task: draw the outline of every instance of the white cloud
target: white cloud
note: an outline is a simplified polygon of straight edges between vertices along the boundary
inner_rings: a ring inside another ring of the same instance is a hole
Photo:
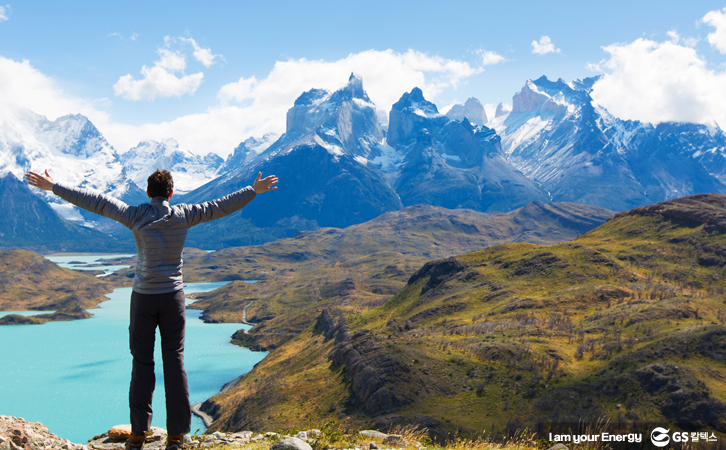
[[[594,72],[599,72],[597,73],[603,72],[603,65],[605,62],[605,60],[603,60],[598,63],[587,63],[585,66],[587,70]]]
[[[726,72],[710,70],[706,60],[693,48],[670,41],[661,43],[641,38],[629,44],[614,44],[603,48],[610,56],[608,60],[601,62],[599,66],[611,72],[602,77],[593,87],[592,98],[618,117],[656,123],[667,121],[677,121],[708,124],[713,124],[715,120],[722,126],[726,125],[726,77]]]
[[[169,47],[175,40],[167,36],[165,40],[165,46],[157,49],[160,59],[154,63],[153,67],[143,66],[141,70],[143,78],[137,81],[130,73],[121,77],[113,87],[115,94],[129,100],[152,100],[158,97],[170,97],[175,96],[179,97],[186,94],[193,94],[199,87],[203,79],[203,72],[187,75],[183,74],[186,68],[186,55],[180,50],[173,50]]]
[[[702,19],[703,22],[715,28],[715,31],[708,34],[707,38],[708,42],[722,54],[726,54],[726,8],[708,12]]]
[[[542,55],[550,53],[560,53],[561,49],[555,47],[550,38],[546,35],[541,37],[539,41],[532,41],[531,45],[533,54],[538,54]]]
[[[0,22],[6,21],[8,20],[8,16],[4,7],[2,6],[0,6]]]
[[[697,38],[691,37],[682,38],[678,32],[674,30],[671,30],[666,33],[671,40],[675,45],[680,43],[685,46],[689,47],[693,47],[700,41]]]
[[[180,38],[180,40],[184,42],[189,43],[193,46],[194,50],[193,55],[197,61],[201,62],[205,67],[209,67],[216,61],[214,60],[218,58],[223,60],[222,55],[217,55],[213,54],[209,48],[203,48],[192,38]]]
[[[482,65],[484,66],[497,64],[501,62],[506,61],[505,57],[493,51],[487,51],[483,49],[480,49],[475,52],[482,58]]]
[[[158,52],[161,57],[159,61],[155,62],[155,66],[172,71],[172,72],[183,71],[186,69],[186,59],[185,55],[180,52],[176,51],[172,51],[166,48],[159,48]]]
[[[124,40],[124,38],[122,34],[118,32],[112,32],[107,35],[107,37],[118,37],[119,39]],[[139,33],[132,33],[129,37],[128,39],[132,41],[136,41],[140,35]]]
[[[676,30],[671,30],[666,33],[671,39],[671,42],[675,43],[673,44],[678,44],[680,37]]]
[[[60,88],[54,80],[33,67],[28,60],[18,61],[0,56],[0,112],[9,110],[19,106],[27,108],[52,120],[67,114],[82,114],[97,122],[103,122],[108,120],[108,114],[98,109],[98,101],[90,101],[74,97],[67,94]]]

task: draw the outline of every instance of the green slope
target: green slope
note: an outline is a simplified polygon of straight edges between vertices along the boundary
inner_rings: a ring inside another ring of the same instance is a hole
[[[423,265],[393,298],[379,305],[345,302],[345,294],[317,309],[317,321],[284,342],[231,390],[212,398],[204,407],[216,418],[213,429],[288,427],[334,419],[356,426],[384,427],[399,423],[413,423],[431,428],[433,434],[499,432],[514,428],[545,429],[553,424],[605,419],[626,426],[648,423],[725,432],[726,404],[726,317],[723,292],[726,287],[726,195],[699,195],[619,214],[602,226],[567,243],[544,246],[526,243],[500,245]]]

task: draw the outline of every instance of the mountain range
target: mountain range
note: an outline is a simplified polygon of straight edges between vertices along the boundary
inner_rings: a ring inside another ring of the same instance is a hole
[[[566,84],[562,79],[552,82],[543,77],[528,83],[513,97],[512,113],[496,118],[488,124],[502,137],[502,145],[508,160],[513,166],[547,190],[554,201],[572,201],[622,210],[692,194],[708,192],[724,192],[724,153],[726,149],[726,138],[721,129],[692,124],[672,123],[653,124],[618,119],[603,108],[594,104],[590,94],[597,77]]]
[[[258,172],[277,175],[281,181],[278,191],[250,204],[243,213],[230,217],[225,225],[211,223],[192,229],[189,238],[198,246],[206,248],[262,242],[325,226],[342,227],[364,222],[384,213],[417,204],[507,212],[532,202],[569,201],[622,210],[685,195],[706,192],[726,192],[726,137],[719,128],[683,123],[652,124],[621,120],[593,102],[590,93],[598,78],[573,81],[529,80],[513,98],[511,111],[503,104],[489,121],[480,102],[473,98],[451,108],[445,116],[417,87],[406,93],[392,107],[386,129],[379,122],[380,113],[367,95],[361,78],[352,74],[346,86],[334,92],[315,88],[301,94],[287,113],[285,134],[244,140],[225,161],[216,155],[197,156],[171,138],[159,142],[147,141],[120,155],[116,152],[87,118],[76,114],[51,121],[28,110],[5,111],[0,118],[0,172],[9,172],[19,179],[26,170],[50,167],[66,183],[104,191],[129,203],[145,202],[145,177],[157,167],[172,170],[177,181],[173,201],[189,203],[213,199],[250,184]],[[113,235],[118,242],[130,239],[115,225],[64,203],[53,196],[35,191],[62,217]]]

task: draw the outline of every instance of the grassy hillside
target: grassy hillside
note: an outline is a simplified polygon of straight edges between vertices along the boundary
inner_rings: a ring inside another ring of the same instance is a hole
[[[193,308],[205,309],[203,318],[208,321],[241,321],[243,309],[247,306],[247,320],[260,323],[249,335],[240,334],[235,337],[249,347],[268,350],[276,347],[307,328],[325,308],[335,305],[354,311],[379,306],[404,287],[409,276],[430,259],[451,256],[505,242],[526,241],[540,243],[560,242],[569,239],[602,223],[611,215],[610,211],[584,205],[560,203],[550,204],[534,203],[509,213],[484,214],[470,210],[454,210],[422,205],[384,214],[371,221],[343,229],[327,228],[301,233],[294,237],[256,246],[225,249],[194,259],[185,259],[185,281],[235,280],[230,285],[208,294],[199,294]],[[238,280],[263,280],[251,285]]]
[[[498,432],[524,427],[541,430],[556,424],[603,419],[625,427],[649,422],[689,430],[726,431],[726,305],[726,195],[699,195],[622,213],[602,226],[571,241],[547,246],[528,243],[507,244],[426,263],[412,275],[392,299],[365,302],[361,296],[348,303],[343,287],[333,300],[312,302],[317,319],[298,334],[293,334],[231,389],[209,400],[204,408],[216,418],[213,428],[228,430],[286,428],[335,419],[353,427],[369,426],[381,429],[391,425],[411,423],[430,428],[434,434]],[[367,280],[386,278],[386,268],[369,264],[357,272]],[[266,331],[283,330],[279,325]]]

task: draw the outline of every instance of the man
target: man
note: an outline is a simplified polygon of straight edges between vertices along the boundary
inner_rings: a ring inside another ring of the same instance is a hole
[[[185,300],[183,290],[181,255],[188,229],[193,226],[232,214],[250,202],[257,194],[277,189],[278,178],[273,175],[262,179],[260,172],[252,185],[219,199],[195,205],[169,205],[173,192],[172,174],[165,170],[157,170],[147,179],[147,193],[151,202],[133,207],[106,195],[54,182],[46,169],[45,175],[29,172],[24,176],[30,185],[46,190],[83,209],[115,220],[132,230],[138,254],[130,308],[130,348],[133,359],[133,365],[129,397],[132,434],[127,443],[128,449],[142,449],[146,433],[151,429],[152,412],[151,403],[155,383],[153,354],[156,326],[160,329],[166,400],[168,440],[166,450],[179,450],[183,444],[183,436],[190,431],[191,417],[187,380],[183,358],[185,327]]]

